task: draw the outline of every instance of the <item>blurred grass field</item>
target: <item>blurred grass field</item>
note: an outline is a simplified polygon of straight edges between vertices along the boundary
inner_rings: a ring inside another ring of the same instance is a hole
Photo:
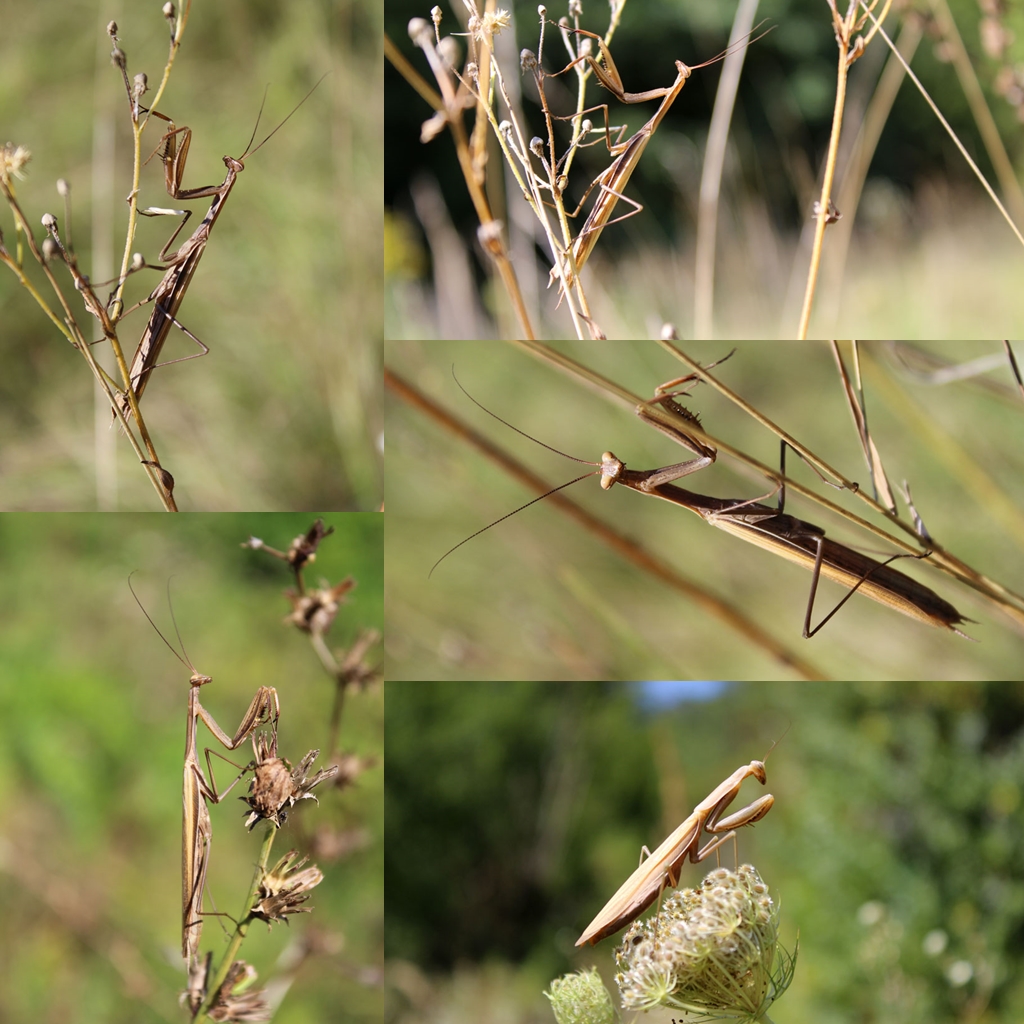
[[[280,7],[195,0],[161,111],[194,131],[183,187],[222,182],[223,156],[243,153],[267,88],[259,139],[272,129],[326,71],[330,75],[274,139],[246,162],[179,312],[181,322],[212,349],[207,357],[158,370],[145,396],[147,419],[182,510],[372,509],[380,505],[379,341],[382,315],[379,227],[380,7],[365,0],[342,5],[306,0]],[[66,220],[54,183],[61,176],[71,184],[73,236],[83,270],[96,278],[91,217],[106,202],[114,220],[107,258],[120,267],[132,165],[127,99],[104,26],[115,17],[130,76],[145,71],[153,95],[167,57],[167,28],[159,6],[75,3],[29,6],[0,2],[0,123],[3,140],[25,146],[34,154],[16,194],[32,225],[48,210]],[[124,439],[109,440],[109,411],[94,417],[92,375],[7,268],[0,268],[0,438],[0,507],[9,510],[65,510],[97,507],[96,446],[115,445],[118,477],[116,499],[121,508],[152,510],[157,500]],[[180,218],[143,218],[134,245],[152,264]],[[143,168],[140,206],[171,206],[158,160]],[[127,317],[119,334],[130,360],[149,315],[148,307]],[[178,330],[171,330],[163,359],[192,355],[197,347]],[[159,277],[149,269],[130,280],[129,300],[145,298]],[[196,228],[210,200],[187,202],[196,212],[178,242]],[[78,317],[82,307],[63,267],[58,276]],[[143,135],[144,157],[160,142],[160,121]],[[0,220],[8,244],[14,246],[13,220],[5,205]],[[114,508],[113,488],[101,485],[103,507]],[[105,115],[116,144],[108,173],[102,160],[112,155]]]
[[[880,214],[891,220],[857,229],[841,279],[829,274],[834,265],[826,236],[823,272],[809,335],[813,337],[944,339],[1024,336],[1024,298],[1018,286],[1024,252],[991,208],[964,190],[940,188],[941,196],[919,196],[892,209],[892,196],[883,195]],[[664,322],[674,323],[683,336],[693,336],[695,242],[691,232],[672,248],[660,238],[660,223],[624,223],[607,230],[585,272],[594,318],[609,339],[657,338]],[[795,337],[808,257],[795,234],[773,226],[757,196],[737,201],[720,236],[716,267],[714,336],[724,339],[783,339]],[[429,254],[417,244],[414,228],[403,218],[393,219],[387,237],[393,241],[387,262],[385,337],[395,339],[515,336],[519,332],[505,296],[489,282],[470,303],[451,262],[437,268],[447,278],[444,287],[426,272]],[[546,270],[534,278],[518,264],[516,273],[525,278],[539,337],[571,338],[572,322],[559,308],[556,288],[547,289]],[[475,336],[466,325],[477,325]]]
[[[3,629],[0,633],[0,956],[5,964],[4,1022],[135,1023],[182,1020],[176,997],[185,984],[180,945],[181,771],[189,675],[154,632],[128,592],[128,574],[151,616],[174,643],[165,593],[169,577],[177,620],[190,658],[215,681],[203,690],[203,704],[224,729],[233,732],[258,685],[276,686],[281,700],[280,751],[292,762],[325,743],[334,689],[305,638],[280,623],[290,607],[281,592],[293,582],[289,570],[265,554],[238,547],[251,533],[280,549],[311,525],[310,514],[167,517],[161,513],[112,515],[12,514],[0,518]],[[365,831],[365,844],[337,862],[318,859],[326,877],[290,928],[253,927],[241,950],[266,982],[305,938],[318,934],[337,950],[307,960],[274,1019],[285,1024],[312,1021],[379,1022],[381,1010],[377,975],[382,927],[382,770],[378,764],[344,792],[318,790],[320,804],[297,807],[274,844],[274,861],[320,825]],[[336,532],[323,542],[305,582],[354,576],[358,585],[327,638],[331,648],[351,645],[359,627],[383,625],[381,515],[325,515]],[[242,828],[242,807],[233,794],[210,810],[214,837],[207,889],[219,910],[238,913],[261,839]],[[379,759],[383,753],[383,695],[380,689],[347,695],[339,740],[344,751]],[[223,949],[216,917],[206,919],[201,949]],[[230,766],[215,761],[219,781],[229,780]],[[200,752],[213,738],[199,725]]]
[[[535,496],[473,450],[389,396],[387,677],[395,679],[788,678],[792,670],[663,584],[628,564],[544,501],[466,543],[426,578],[432,564],[454,545]],[[915,621],[856,594],[810,642],[800,638],[811,573],[708,526],[691,512],[620,489],[600,493],[596,480],[584,480],[566,495],[641,544],[655,557],[725,599],[826,677],[853,679],[1018,678],[1024,649],[1019,627],[969,589],[923,563],[898,562],[899,570],[920,580],[974,620],[964,628],[976,643]],[[968,383],[928,388],[899,377],[877,346],[869,347],[865,389],[869,425],[894,488],[907,478],[927,529],[951,553],[1019,593],[1024,574],[1022,403],[1011,391],[1005,401]],[[452,365],[473,397],[516,426],[578,458],[596,460],[609,449],[635,470],[665,466],[689,454],[637,420],[630,409],[607,401],[514,347],[454,342],[388,342],[387,364],[491,441],[510,451],[555,485],[587,470],[518,437],[474,407],[451,380]],[[820,343],[773,345],[749,343],[716,370],[721,380],[795,438],[866,489],[870,482],[828,347]],[[566,343],[557,347],[640,395],[650,396],[656,384],[687,371],[653,343]],[[778,467],[778,440],[708,386],[700,386],[685,404],[701,414],[706,430],[770,466]],[[758,498],[771,485],[722,454],[715,465],[680,482],[689,489],[721,497]],[[830,537],[874,554],[885,549],[881,541],[790,492],[785,511],[824,527]],[[791,456],[786,473],[875,524],[884,523],[856,499],[820,485],[812,472]],[[1001,351],[997,344],[945,344],[927,349],[955,361]],[[815,607],[815,622],[843,596],[840,587],[823,580]],[[705,364],[730,351],[721,344],[684,343],[682,349]],[[992,376],[1008,385],[1008,368]]]

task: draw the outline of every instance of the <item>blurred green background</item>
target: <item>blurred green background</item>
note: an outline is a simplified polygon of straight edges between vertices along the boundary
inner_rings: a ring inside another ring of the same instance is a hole
[[[0,518],[0,574],[3,578],[0,644],[0,956],[4,966],[3,1022],[128,1023],[181,1021],[176,995],[185,986],[180,938],[181,780],[189,674],[156,635],[131,597],[127,577],[164,633],[175,640],[165,596],[169,577],[180,632],[193,663],[215,681],[203,690],[203,704],[223,728],[233,733],[259,684],[277,687],[281,702],[280,751],[295,764],[311,748],[324,748],[334,689],[305,638],[281,623],[290,606],[281,593],[293,580],[283,562],[238,546],[251,534],[282,550],[313,522],[310,514],[252,514],[176,517],[153,513],[91,516],[8,514]],[[289,929],[253,927],[240,954],[268,981],[315,934],[332,951],[306,961],[274,1019],[283,1022],[380,1020],[379,969],[382,920],[382,770],[378,763],[343,792],[319,790],[320,805],[297,807],[274,844],[273,858],[302,845],[319,826],[363,835],[353,852],[334,862],[317,857],[326,878],[309,900],[313,913],[293,919]],[[325,515],[334,530],[305,574],[307,586],[352,575],[359,582],[327,638],[331,648],[350,646],[360,627],[382,626],[382,516],[371,514]],[[257,855],[261,836],[244,831],[241,805],[232,794],[211,812],[214,839],[206,891],[221,912],[238,913]],[[340,738],[342,751],[380,760],[383,753],[383,694],[380,689],[347,695]],[[221,951],[225,940],[215,918],[207,918],[201,948]],[[217,745],[200,724],[198,746]],[[228,781],[230,766],[217,761],[218,780]]]
[[[370,0],[300,0],[287,4],[195,1],[161,111],[194,131],[183,187],[198,187],[224,180],[223,156],[243,153],[266,89],[260,139],[284,117],[326,71],[331,73],[280,133],[246,163],[181,307],[179,320],[212,349],[207,357],[158,370],[145,396],[146,417],[164,466],[175,475],[181,510],[375,509],[381,487],[379,366],[382,307],[379,195],[382,161],[378,136],[382,110],[380,6]],[[61,176],[71,184],[73,235],[82,270],[96,280],[112,277],[120,266],[132,169],[130,124],[121,76],[110,60],[106,22],[117,20],[130,76],[145,71],[153,96],[167,58],[167,27],[159,5],[84,2],[23,4],[0,0],[0,138],[32,150],[26,181],[16,182],[18,199],[40,238],[39,219],[47,210],[66,220],[54,183]],[[9,510],[156,509],[156,497],[128,445],[109,430],[109,410],[94,416],[93,376],[6,267],[0,270],[0,438],[0,507]],[[134,246],[153,264],[179,218],[143,218]],[[140,206],[172,206],[156,159],[143,170]],[[149,315],[147,307],[126,318],[119,336],[130,360]],[[85,314],[66,273],[57,273],[72,306],[90,338],[101,334]],[[171,330],[163,359],[192,355],[197,347],[179,331]],[[130,281],[129,301],[146,297],[160,277],[146,270]],[[159,142],[163,122],[153,122],[143,136],[144,158]],[[14,245],[13,218],[4,203],[0,222],[9,245]],[[205,199],[192,202],[191,232],[210,204]],[[52,291],[35,267],[31,274],[52,300]]]
[[[909,338],[1019,336],[1024,329],[1024,308],[1017,285],[1024,252],[917,89],[905,79],[885,122],[858,209],[833,196],[846,220],[829,229],[811,335]],[[836,90],[836,47],[828,5],[817,0],[762,0],[755,16],[776,27],[747,51],[726,158],[719,215],[714,337],[794,337],[809,259],[808,225],[828,142]],[[432,111],[388,62],[386,72],[387,337],[499,337],[519,331],[500,286],[491,289],[475,233],[478,225],[448,131],[424,146],[419,129]],[[646,209],[604,233],[589,264],[591,313],[609,337],[656,337],[661,319],[676,322],[684,336],[693,336],[694,233],[704,149],[721,64],[696,71],[650,142],[625,192]],[[626,89],[637,92],[672,84],[675,59],[694,66],[725,49],[736,5],[687,0],[630,0],[610,48]],[[949,0],[949,6],[1012,164],[1019,172],[1023,139],[1017,110],[998,94],[996,83],[1012,81],[1024,53],[1024,17],[1017,5],[987,5],[998,17],[986,20],[976,0]],[[488,198],[512,239],[513,260],[540,337],[570,337],[573,325],[547,282],[551,254],[510,173],[493,172],[488,180]],[[885,28],[895,40],[912,17],[924,19],[923,34],[910,65],[1004,200],[934,15],[940,3],[895,4]],[[498,3],[514,13],[514,25],[497,39],[510,89],[522,89],[528,137],[546,135],[531,79],[516,66],[520,48],[538,51],[537,4]],[[851,69],[836,184],[840,188],[850,164],[848,153],[890,50],[877,38]],[[409,18],[430,19],[431,2],[388,0],[384,25],[397,46],[436,89],[426,60],[407,35]],[[610,159],[603,145],[583,150],[569,185],[572,208]],[[611,122],[628,125],[626,139],[653,115],[657,102],[625,106],[611,102]],[[576,86],[571,74],[545,85],[556,115],[574,110]],[[981,36],[996,23],[1013,34],[1003,62],[986,55]],[[558,32],[548,31],[543,65],[552,73],[568,63]],[[609,22],[606,3],[585,3],[581,27],[603,34]],[[444,2],[441,35],[462,32],[463,4]],[[838,239],[853,224],[855,231],[847,260],[840,259]],[[586,104],[610,102],[610,93],[592,84]],[[568,13],[562,3],[546,7],[552,22]],[[465,252],[455,253],[451,229],[461,236]],[[492,144],[491,160],[501,165],[500,151]]]
[[[388,1022],[552,1022],[551,1011],[541,993],[562,972],[595,963],[612,989],[614,938],[585,951],[573,948],[577,936],[635,866],[642,844],[654,848],[708,793],[739,766],[768,754],[766,788],[777,800],[764,820],[738,834],[739,861],[754,863],[781,906],[781,942],[800,951],[793,986],[770,1012],[776,1022],[1017,1022],[1024,1011],[1024,688],[1019,684],[734,684],[717,692],[706,683],[687,689],[601,683],[387,683],[386,876],[390,901],[384,941],[389,983]],[[681,884],[694,886],[715,863],[684,866]],[[765,791],[749,779],[732,808],[738,809]],[[671,1014],[662,1011],[643,1018],[668,1024]],[[733,866],[732,844],[725,845],[721,863]]]
[[[790,670],[657,580],[640,572],[545,501],[509,519],[454,552],[427,578],[431,565],[453,546],[536,496],[460,441],[389,395],[388,592],[387,679],[482,679],[792,678]],[[958,582],[924,564],[898,563],[899,570],[922,581],[973,620],[963,628],[977,643],[920,623],[856,594],[810,642],[800,636],[811,573],[710,526],[686,510],[586,479],[565,493],[677,571],[724,597],[826,677],[851,679],[1020,678],[1024,647],[1020,629]],[[893,488],[908,480],[918,509],[935,540],[976,569],[1020,593],[1024,572],[1024,465],[1021,443],[1024,405],[1009,388],[1001,397],[973,382],[926,388],[892,367],[882,346],[864,347],[867,420]],[[472,427],[556,485],[587,470],[519,437],[472,405],[452,380],[452,366],[471,395],[511,424],[577,458],[595,460],[610,449],[632,469],[655,469],[690,455],[636,419],[630,408],[609,401],[515,348],[462,342],[387,342],[387,364]],[[831,354],[823,343],[772,345],[751,342],[714,371],[721,381],[827,462],[868,489],[868,474]],[[687,369],[652,342],[562,343],[557,348],[643,397]],[[686,402],[712,434],[771,467],[778,467],[778,439],[710,388],[701,385]],[[771,486],[723,453],[715,465],[679,482],[688,489],[724,498],[758,498]],[[830,537],[873,553],[886,549],[882,542],[791,492],[785,511],[824,527]],[[810,469],[791,456],[786,472],[816,492],[877,524],[883,521],[856,499],[822,485]],[[957,362],[1002,352],[998,344],[926,345],[927,352]],[[705,365],[727,354],[730,345],[693,343],[680,346]],[[843,596],[839,586],[823,580],[815,604],[815,622]],[[1012,380],[1005,361],[988,379],[1006,387]]]

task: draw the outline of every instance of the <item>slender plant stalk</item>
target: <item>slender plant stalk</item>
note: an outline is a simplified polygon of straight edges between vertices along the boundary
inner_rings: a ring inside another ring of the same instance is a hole
[[[759,0],[742,0],[737,6],[728,48],[715,98],[701,176],[695,260],[694,301],[694,337],[704,339],[713,338],[714,276],[720,188],[730,124],[747,48],[735,45],[751,32]]]
[[[211,974],[208,984],[207,999],[193,1020],[193,1024],[204,1024],[208,1019],[207,1014],[209,1006],[226,978],[252,922],[251,912],[257,903],[260,885],[266,871],[270,853],[278,829],[268,821],[265,825],[265,832],[250,888],[240,917],[223,956]]]
[[[848,48],[845,39],[840,36],[838,43],[837,89],[828,151],[819,201],[818,211],[804,300],[796,336],[798,340],[806,340],[820,265],[821,255],[836,165],[846,93]]]

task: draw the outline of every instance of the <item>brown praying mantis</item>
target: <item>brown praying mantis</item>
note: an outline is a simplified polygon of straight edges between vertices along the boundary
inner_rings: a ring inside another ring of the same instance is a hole
[[[600,186],[600,194],[571,248],[571,259],[567,259],[564,268],[565,287],[571,287],[575,277],[584,266],[605,227],[640,212],[641,206],[622,194],[651,138],[686,83],[693,71],[715,63],[727,56],[728,50],[705,62],[692,66],[676,60],[677,76],[673,85],[634,93],[625,90],[619,73],[605,42],[599,35],[578,28],[573,31],[597,40],[603,65],[587,53],[580,57],[558,74],[563,74],[578,63],[586,61],[600,83],[622,103],[637,104],[660,98],[662,102],[649,121],[627,140],[607,145],[614,160],[588,187],[587,194],[596,186]],[[634,206],[633,211],[615,219],[610,219],[620,199]],[[558,276],[557,267],[552,273],[552,281]],[[743,40],[740,46],[747,46],[752,40]]]
[[[190,671],[183,773],[182,868],[182,955],[191,964],[195,960],[202,932],[202,907],[212,836],[208,802],[219,803],[240,779],[244,771],[222,792],[218,792],[210,758],[211,748],[204,749],[210,780],[206,779],[198,760],[196,737],[197,722],[200,718],[225,748],[235,750],[260,726],[271,723],[272,743],[276,749],[276,732],[280,711],[276,688],[260,685],[233,738],[224,732],[200,702],[199,689],[213,679],[197,671],[187,656],[175,620],[175,627],[182,650],[181,654],[172,646],[153,621],[135,593],[129,577],[129,586],[136,601],[150,623],[167,646]]]
[[[576,946],[593,945],[631,923],[667,888],[678,886],[682,865],[687,859],[697,864],[736,835],[735,829],[755,823],[766,815],[774,803],[772,794],[763,795],[742,809],[724,818],[720,817],[738,795],[742,782],[749,777],[755,777],[762,785],[767,784],[764,761],[755,760],[735,771],[698,804],[694,810],[633,872],[590,923],[576,942]],[[704,829],[716,837],[701,848],[700,841]]]
[[[822,527],[783,513],[785,490],[781,480],[775,490],[780,495],[778,508],[767,507],[757,499],[719,499],[676,487],[672,482],[713,464],[718,451],[678,426],[661,422],[640,405],[635,410],[639,418],[694,453],[696,458],[656,469],[643,471],[629,470],[612,452],[603,453],[600,464],[574,459],[599,468],[602,489],[609,490],[617,483],[686,508],[701,516],[709,524],[813,571],[802,633],[804,639],[814,636],[857,591],[870,598],[915,619],[966,637],[956,626],[967,620],[957,609],[923,584],[889,566],[898,557],[927,557],[896,554],[881,563],[844,544],[826,538]],[[813,630],[810,623],[817,587],[821,574],[851,589]],[[660,385],[650,404],[660,404],[692,424],[699,425],[697,417],[674,400],[680,392],[671,390],[693,378],[692,374]],[[467,397],[491,416],[526,437],[530,437],[480,404],[462,388]],[[462,544],[490,528],[491,523],[445,553],[432,569]],[[783,445],[780,477],[784,477],[785,441]],[[592,474],[586,474],[555,490],[559,490]],[[542,495],[521,508],[547,496]]]
[[[827,539],[823,528],[784,513],[784,486],[779,483],[779,505],[777,509],[750,500],[713,498],[674,486],[673,481],[707,466],[715,459],[716,451],[680,429],[655,419],[641,406],[635,411],[640,418],[696,454],[697,458],[655,470],[631,471],[611,452],[603,453],[601,463],[601,487],[608,490],[618,482],[641,493],[655,496],[686,508],[701,516],[707,523],[813,571],[802,634],[805,639],[814,636],[858,590],[874,600],[930,625],[947,628],[964,637],[956,625],[967,620],[950,604],[925,585],[888,566],[899,554],[881,563],[844,544]],[[813,629],[810,625],[815,593],[821,574],[851,588],[833,610]],[[658,387],[654,401],[670,406],[673,411],[694,418],[663,389],[682,383],[685,378]],[[782,475],[786,443],[782,443]]]
[[[164,276],[144,302],[154,302],[154,307],[130,366],[129,379],[138,401],[141,397],[154,368],[206,355],[209,349],[203,342],[179,323],[176,317],[183,298],[201,259],[216,221],[223,209],[247,158],[256,152],[278,132],[323,81],[322,77],[284,119],[256,146],[252,148],[259,122],[259,116],[245,152],[239,157],[224,156],[223,161],[227,169],[225,179],[219,184],[187,189],[181,187],[192,133],[189,127],[176,127],[171,119],[153,109],[151,113],[167,121],[170,127],[161,140],[166,190],[174,200],[185,200],[213,197],[209,209],[192,235],[174,252],[169,251],[193,211],[186,211],[180,224],[159,254],[159,259],[166,262],[166,266],[154,268],[164,270]],[[200,353],[161,363],[156,362],[173,323],[203,349]],[[183,211],[156,210],[142,211],[148,215],[178,214]],[[131,415],[130,403],[122,396],[122,409],[126,417]]]

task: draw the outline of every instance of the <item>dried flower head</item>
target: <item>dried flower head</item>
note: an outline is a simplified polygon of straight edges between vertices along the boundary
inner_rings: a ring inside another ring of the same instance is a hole
[[[304,857],[296,862],[298,850],[291,850],[268,872],[264,874],[259,890],[259,900],[251,912],[252,916],[270,923],[276,921],[287,921],[287,916],[301,912],[309,912],[311,908],[301,906],[308,897],[308,892],[322,881],[324,875],[315,865],[302,869],[308,858]]]
[[[679,890],[666,899],[658,916],[633,924],[616,953],[617,981],[624,1008],[645,1010],[661,1004],[685,1012],[689,1021],[730,1017],[752,1022],[761,1018],[792,981],[796,958],[778,945],[778,909],[753,865],[743,865],[735,871],[720,867],[708,875],[697,889]]]
[[[31,158],[31,154],[28,149],[20,145],[16,146],[8,141],[0,150],[0,178],[5,184],[9,184],[10,175],[22,180],[26,177],[21,171]]]
[[[351,648],[339,652],[340,663],[338,674],[339,681],[347,685],[353,685],[364,689],[379,680],[382,674],[378,666],[370,663],[367,657],[370,651],[381,639],[380,631],[370,628],[361,629]]]
[[[502,9],[485,13],[474,22],[471,18],[470,28],[477,40],[482,43],[489,41],[491,37],[498,34],[512,23],[509,11]]]
[[[207,1012],[207,1019],[219,1022],[245,1022],[270,1021],[271,1011],[262,989],[250,988],[257,977],[255,969],[243,961],[234,961]],[[181,996],[180,1003],[186,1004],[194,1017],[206,997],[212,958],[211,952],[202,960],[196,958],[189,968],[188,988]]]
[[[304,535],[300,535],[293,540],[287,552],[280,552],[266,544],[259,538],[251,536],[240,546],[257,550],[263,550],[276,557],[289,563],[297,572],[308,562],[315,561],[315,553],[321,541],[335,531],[333,526],[325,527],[322,519],[318,518]]]
[[[272,1013],[263,990],[251,987],[257,976],[255,969],[244,961],[235,961],[229,970],[225,980],[218,990],[207,1013],[208,1020],[219,1022],[253,1022],[270,1021]]]
[[[319,750],[311,750],[293,770],[287,761],[277,756],[276,736],[261,732],[253,738],[255,766],[247,797],[239,798],[249,805],[251,811],[244,822],[250,831],[260,820],[271,820],[278,829],[287,819],[287,810],[301,799],[317,799],[310,791],[322,782],[335,776],[339,770],[338,766],[318,770],[312,778],[307,777],[308,770],[319,754]]]
[[[300,594],[291,589],[284,591],[292,605],[292,612],[283,620],[285,624],[290,624],[303,631],[322,635],[327,632],[334,621],[345,594],[355,588],[356,582],[350,576],[333,587],[328,587],[325,581],[321,581],[321,588]]]
[[[550,992],[544,993],[551,1003],[557,1024],[614,1024],[617,1017],[611,995],[603,983],[597,970],[593,969],[563,976],[552,981]]]
[[[295,538],[289,548],[287,559],[295,569],[299,569],[308,562],[312,562],[315,558],[315,553],[321,541],[335,531],[333,526],[325,528],[323,520],[318,518],[306,533]]]

